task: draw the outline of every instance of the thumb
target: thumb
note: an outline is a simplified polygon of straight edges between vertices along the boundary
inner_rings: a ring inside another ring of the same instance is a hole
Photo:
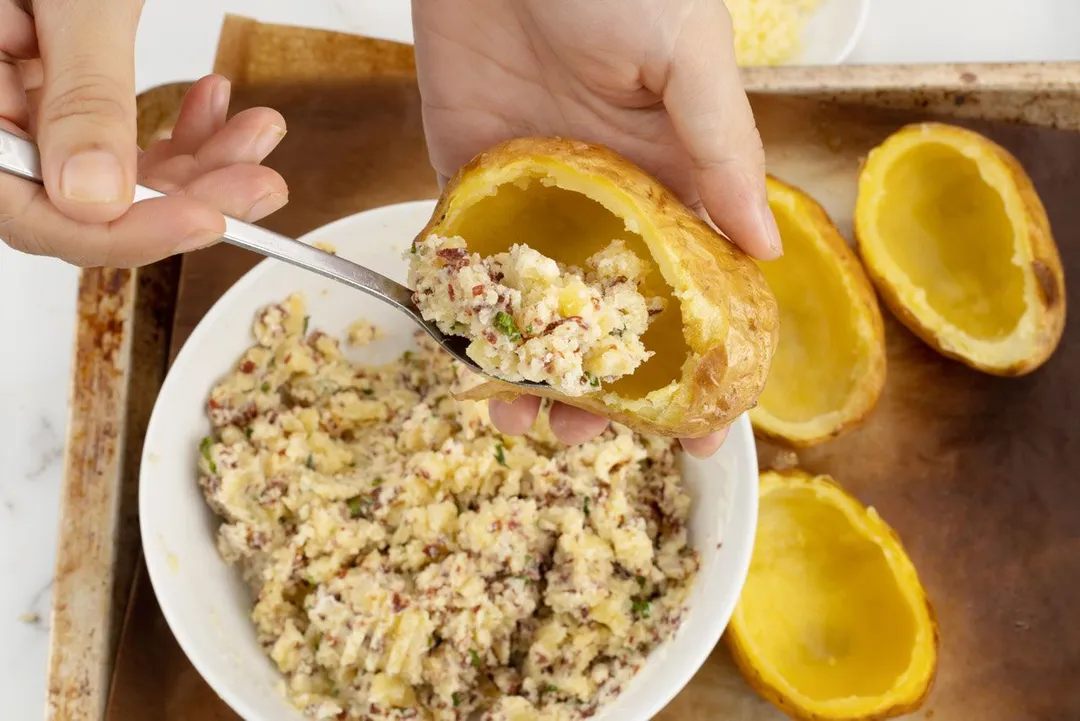
[[[142,0],[38,0],[33,3],[44,79],[36,126],[46,190],[50,199],[62,213],[79,222],[100,223],[112,221],[125,213],[132,201],[137,170],[136,112],[134,89],[134,41]]]
[[[695,3],[695,17],[686,17],[673,50],[663,99],[676,132],[694,163],[696,186],[704,208],[715,225],[746,252],[762,260],[775,259],[782,254],[780,235],[767,201],[764,151],[749,102],[743,87],[736,60],[731,19],[723,2]]]

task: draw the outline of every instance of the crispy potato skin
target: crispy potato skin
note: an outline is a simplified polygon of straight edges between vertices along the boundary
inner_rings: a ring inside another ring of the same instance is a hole
[[[1032,261],[1027,271],[1034,274],[1039,288],[1039,305],[1036,309],[1036,337],[1026,358],[1004,366],[987,359],[954,351],[940,330],[925,323],[903,302],[899,291],[884,275],[883,270],[866,261],[862,249],[866,244],[876,242],[869,231],[870,219],[859,212],[858,203],[854,219],[855,239],[868,274],[886,305],[899,321],[923,341],[945,356],[988,374],[1006,377],[1022,376],[1034,371],[1050,358],[1062,338],[1066,317],[1066,300],[1064,271],[1045,208],[1029,176],[1015,156],[992,141],[970,130],[942,123],[927,122],[908,125],[898,130],[887,141],[908,134],[921,134],[929,132],[940,138],[975,144],[1007,168],[1011,180],[1024,204]],[[860,169],[859,185],[869,182],[869,160]]]
[[[783,433],[758,407],[751,417],[755,431],[759,436],[793,449],[803,449],[815,446],[840,436],[863,423],[877,404],[883,391],[887,374],[886,350],[883,320],[876,293],[857,255],[848,244],[823,207],[813,198],[798,188],[772,176],[767,177],[769,192],[795,196],[800,216],[814,231],[815,251],[837,265],[846,281],[845,286],[851,301],[865,320],[868,337],[864,344],[866,367],[848,401],[838,422],[830,424],[806,424],[805,433],[797,435]],[[837,369],[837,372],[849,373],[849,369]]]
[[[587,179],[590,186],[633,209],[651,253],[681,300],[684,335],[691,352],[679,380],[638,403],[609,393],[570,398],[547,388],[538,394],[602,415],[639,432],[672,437],[700,437],[724,428],[755,404],[764,385],[778,336],[779,315],[774,296],[753,260],[706,223],[654,178],[629,161],[603,146],[562,138],[523,138],[507,141],[479,155],[457,172],[443,191],[429,223],[418,236],[453,233],[455,217],[473,201],[458,197],[463,184],[512,165],[519,165],[522,174],[557,165]],[[515,386],[498,381],[488,381],[458,395],[463,400],[495,399],[512,400],[522,394]]]
[[[932,633],[932,654],[929,673],[917,697],[896,702],[872,712],[853,715],[824,715],[802,706],[796,700],[786,697],[781,691],[766,682],[755,663],[750,649],[732,622],[722,638],[737,667],[750,687],[783,712],[797,721],[881,721],[913,713],[922,707],[932,690],[937,677],[938,661],[940,654],[940,630],[935,609],[924,591],[920,588],[920,598],[925,607]],[[861,506],[859,502],[830,477],[816,476],[798,468],[787,469],[763,471],[760,476],[764,496],[770,486],[813,484],[824,486]],[[902,549],[901,540],[893,529],[881,522],[890,540]]]

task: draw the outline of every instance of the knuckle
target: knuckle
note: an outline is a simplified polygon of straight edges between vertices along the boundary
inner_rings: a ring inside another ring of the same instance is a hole
[[[128,97],[116,80],[105,74],[84,70],[85,63],[76,59],[71,62],[73,70],[60,72],[53,80],[53,88],[60,88],[52,93],[42,108],[41,120],[45,125],[69,118],[77,118],[108,125],[129,123],[134,111],[134,99]]]

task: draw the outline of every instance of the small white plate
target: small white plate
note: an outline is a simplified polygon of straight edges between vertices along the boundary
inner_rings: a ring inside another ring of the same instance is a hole
[[[853,51],[865,27],[870,12],[870,0],[824,0],[808,22],[802,36],[803,52],[791,63],[805,65],[830,65],[843,63]]]
[[[143,547],[152,583],[165,618],[192,664],[226,703],[247,721],[301,721],[302,717],[276,690],[280,677],[257,643],[250,615],[252,600],[238,573],[221,560],[214,544],[217,521],[207,506],[196,481],[197,444],[211,430],[203,409],[211,389],[253,342],[250,327],[257,310],[297,290],[305,293],[312,326],[338,335],[359,316],[375,321],[388,335],[354,356],[362,360],[383,361],[397,357],[411,342],[414,327],[399,312],[357,291],[279,262],[267,260],[248,273],[218,301],[193,332],[172,367],[158,397],[147,432],[140,474],[140,516]],[[748,570],[757,517],[757,467],[754,439],[745,415],[734,424],[724,448],[710,461],[684,460],[684,477],[695,499],[689,531],[702,561],[685,622],[672,641],[657,650],[619,698],[595,717],[597,721],[644,721],[652,717],[687,683],[717,643],[731,615]],[[432,214],[434,202],[424,201],[378,208],[339,221],[307,235],[306,242],[331,242],[340,254],[403,282],[407,270],[403,251]]]

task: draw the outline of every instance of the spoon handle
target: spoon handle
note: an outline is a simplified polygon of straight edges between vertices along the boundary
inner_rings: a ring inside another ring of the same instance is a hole
[[[225,215],[225,232],[222,239],[232,245],[303,268],[344,283],[392,305],[405,312],[426,326],[413,300],[411,291],[406,287],[376,272],[337,256],[288,237]],[[0,128],[0,171],[40,184],[43,183],[38,150],[32,142]],[[135,202],[161,197],[165,194],[137,184],[134,195]]]

